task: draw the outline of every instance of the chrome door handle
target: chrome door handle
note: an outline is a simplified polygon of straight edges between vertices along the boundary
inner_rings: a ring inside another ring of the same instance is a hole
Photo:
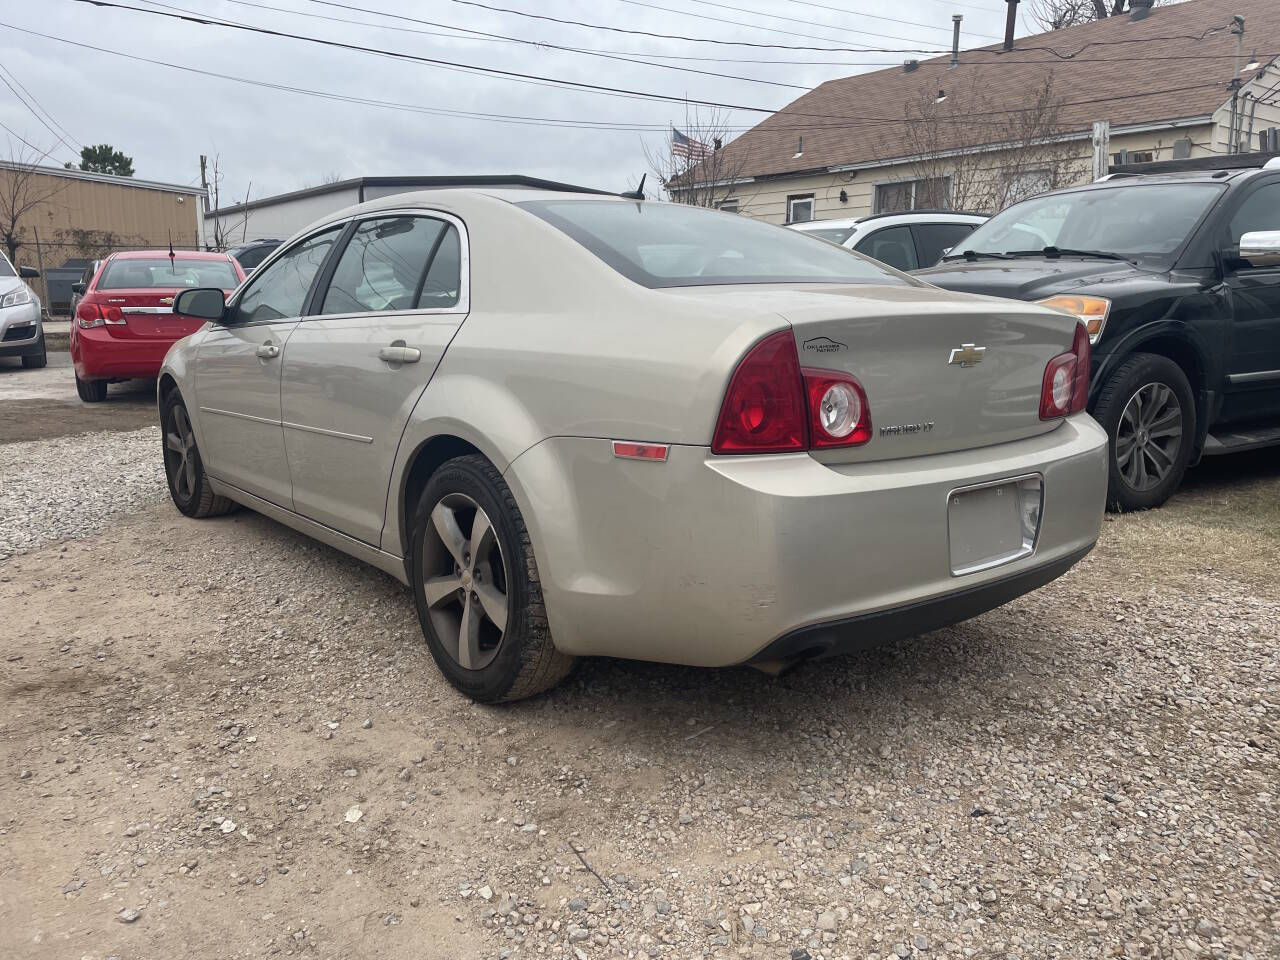
[[[271,359],[277,357],[280,352],[280,347],[270,343],[265,343],[257,348],[257,357],[265,359]]]
[[[381,347],[378,354],[379,359],[392,363],[417,363],[421,357],[421,351],[417,348],[399,345]]]

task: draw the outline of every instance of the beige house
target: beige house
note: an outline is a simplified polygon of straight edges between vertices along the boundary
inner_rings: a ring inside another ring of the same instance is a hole
[[[715,161],[716,179],[699,178],[699,167],[668,188],[677,200],[699,190],[703,201],[777,224],[930,207],[992,211],[1031,194],[1094,179],[1095,123],[1110,138],[1098,148],[1112,165],[1280,148],[1280,61],[1252,63],[1254,53],[1280,51],[1280,2],[1276,0],[1189,0],[1136,18],[1118,17],[1017,40],[1010,52],[997,45],[946,56],[824,83],[723,147]],[[1233,103],[1238,151],[1231,150]],[[1245,23],[1238,61],[1238,17]]]
[[[21,262],[33,266],[41,259],[46,269],[58,266],[68,259],[97,257],[114,250],[156,248],[197,248],[202,245],[201,188],[46,166],[0,161],[0,233],[7,244],[11,232]]]

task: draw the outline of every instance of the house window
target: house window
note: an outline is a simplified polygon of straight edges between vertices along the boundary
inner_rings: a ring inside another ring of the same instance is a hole
[[[789,196],[787,200],[787,223],[793,223],[806,222],[814,219],[814,195],[810,194]]]
[[[1149,150],[1145,151],[1135,151],[1123,150],[1112,155],[1112,161],[1113,165],[1120,165],[1142,163],[1154,162],[1154,151]]]
[[[875,188],[875,213],[882,213],[906,211],[917,209],[950,209],[950,177],[940,177],[878,184]]]

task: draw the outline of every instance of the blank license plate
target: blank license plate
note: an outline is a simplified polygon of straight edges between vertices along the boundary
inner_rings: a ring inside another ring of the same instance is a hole
[[[1034,552],[1039,529],[1042,504],[1042,480],[1039,474],[957,489],[950,494],[948,505],[948,524],[951,574],[957,576],[976,572],[1008,563]]]

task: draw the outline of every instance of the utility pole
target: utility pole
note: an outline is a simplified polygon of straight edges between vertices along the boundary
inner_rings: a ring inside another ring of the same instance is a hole
[[[1243,51],[1243,39],[1245,28],[1245,19],[1238,15],[1233,17],[1230,32],[1237,36],[1236,51],[1233,63],[1233,74],[1229,85],[1231,90],[1231,102],[1227,150],[1228,154],[1234,154],[1239,152],[1239,139],[1237,131],[1239,116],[1239,100],[1241,87],[1240,72],[1241,66],[1240,61]]]
[[[1003,46],[1004,51],[1013,51],[1014,35],[1016,25],[1018,0],[1006,0],[1007,6],[1006,28]]]
[[[1092,145],[1093,149],[1092,168],[1092,175],[1094,182],[1109,174],[1109,146],[1110,126],[1108,121],[1095,121],[1092,126]]]

